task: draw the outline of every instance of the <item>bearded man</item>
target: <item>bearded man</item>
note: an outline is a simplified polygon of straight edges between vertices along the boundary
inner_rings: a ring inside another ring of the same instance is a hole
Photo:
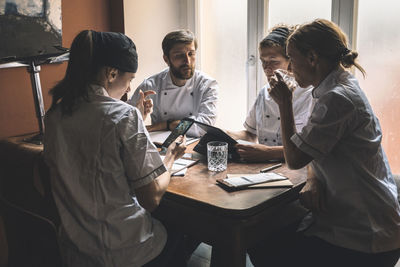
[[[200,71],[195,69],[197,42],[193,33],[188,30],[179,30],[168,33],[162,41],[163,59],[169,67],[158,73],[144,80],[138,87],[129,101],[132,105],[136,104],[140,97],[140,92],[153,91],[156,93],[147,96],[153,100],[153,111],[151,115],[151,125],[147,126],[148,131],[172,130],[176,127],[180,120],[186,117],[191,118],[197,121],[211,125],[215,124],[217,112],[217,93],[218,85],[215,79],[212,78]],[[205,132],[194,123],[187,133],[188,136],[199,137]]]

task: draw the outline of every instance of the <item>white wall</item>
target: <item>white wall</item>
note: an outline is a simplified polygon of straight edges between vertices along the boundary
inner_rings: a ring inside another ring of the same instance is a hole
[[[163,39],[166,34],[174,30],[182,28],[187,28],[186,17],[186,0],[124,0],[124,10],[125,32],[134,42],[137,48],[139,59],[139,68],[136,77],[132,83],[132,90],[129,97],[146,76],[147,77],[159,72],[167,66],[163,60],[162,55],[163,55],[161,45]]]
[[[136,44],[139,57],[139,67],[135,78],[132,83],[130,97],[143,79],[159,72],[167,66],[163,60],[161,44],[165,35],[171,31],[182,28],[188,28],[197,34],[198,42],[200,46],[196,58],[196,67],[202,70],[218,81],[220,86],[218,108],[217,126],[226,129],[243,129],[242,125],[246,115],[246,73],[245,69],[246,63],[246,35],[247,19],[246,0],[239,7],[242,0],[236,0],[237,5],[240,9],[240,19],[231,11],[225,18],[215,14],[230,2],[230,0],[212,2],[208,0],[202,5],[197,5],[201,12],[200,17],[204,22],[196,26],[194,15],[194,6],[199,3],[193,0],[124,0],[124,10],[125,32]],[[234,34],[226,36],[227,33]],[[236,27],[239,23],[241,27]]]

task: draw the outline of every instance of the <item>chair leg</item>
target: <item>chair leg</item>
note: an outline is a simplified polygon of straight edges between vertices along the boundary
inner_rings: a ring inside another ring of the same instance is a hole
[[[7,267],[8,263],[8,244],[7,239],[4,222],[2,217],[0,214],[0,267]]]

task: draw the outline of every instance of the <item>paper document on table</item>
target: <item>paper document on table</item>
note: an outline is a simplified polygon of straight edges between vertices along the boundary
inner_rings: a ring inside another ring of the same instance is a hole
[[[171,174],[174,175],[179,176],[184,175],[186,171],[182,171],[184,170],[198,162],[198,160],[194,160],[179,158],[180,159],[175,160],[171,169]],[[161,156],[162,160],[164,160],[165,156]]]
[[[185,175],[188,168],[185,168],[183,169],[173,173],[172,176],[184,176]]]
[[[199,140],[200,138],[191,137],[187,137],[186,141],[186,145],[188,145],[195,142]]]
[[[293,183],[288,179],[283,179],[285,180],[269,181],[262,183],[250,185],[244,188],[268,188],[287,187],[292,187],[293,185]],[[228,174],[227,177],[229,178],[241,176],[242,176],[246,174]]]
[[[256,143],[240,139],[236,140],[238,144],[247,145],[252,145],[256,144]]]
[[[277,188],[288,187],[292,187],[293,185],[293,183],[288,179],[284,180],[274,181],[257,184],[251,185],[246,188]]]
[[[161,145],[165,140],[171,133],[171,131],[152,131],[154,132],[149,132],[150,138],[153,143],[159,145]]]
[[[232,188],[241,188],[259,184],[265,184],[265,185],[271,182],[284,180],[288,180],[288,178],[280,174],[271,172],[267,172],[269,173],[249,174],[229,174],[228,173],[227,178],[216,180],[220,183]]]

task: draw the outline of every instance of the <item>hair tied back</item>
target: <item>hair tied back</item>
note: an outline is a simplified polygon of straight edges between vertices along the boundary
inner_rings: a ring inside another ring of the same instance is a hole
[[[343,48],[340,54],[342,59],[344,57],[351,52],[351,50],[346,47],[343,47]]]

